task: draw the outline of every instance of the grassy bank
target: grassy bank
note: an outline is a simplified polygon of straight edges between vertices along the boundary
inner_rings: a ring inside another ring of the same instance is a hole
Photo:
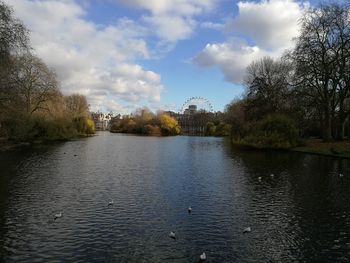
[[[243,149],[254,150],[252,151],[281,150],[299,152],[313,154],[328,156],[344,158],[350,159],[350,140],[340,141],[325,142],[321,139],[308,139],[303,142],[303,146],[294,147],[290,148],[286,147],[273,147],[273,144],[269,147],[261,147],[258,145],[247,143],[244,141],[237,141],[233,140],[232,143],[235,146]]]
[[[350,158],[350,140],[341,141],[325,142],[324,142],[320,139],[309,139],[305,141],[305,146],[297,147],[290,149],[293,151],[315,154],[330,156],[346,158]]]
[[[38,145],[46,145],[76,140],[82,139],[84,138],[96,136],[96,134],[79,134],[74,137],[66,138],[55,139],[45,138],[41,138],[33,140],[27,141],[22,141],[7,139],[9,138],[0,137],[0,152],[7,151],[9,151],[23,148]]]

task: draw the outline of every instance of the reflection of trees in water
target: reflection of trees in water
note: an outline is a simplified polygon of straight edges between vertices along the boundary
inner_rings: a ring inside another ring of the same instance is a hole
[[[245,201],[249,200],[252,212],[251,216],[258,226],[264,225],[268,229],[261,233],[271,233],[259,249],[264,249],[269,252],[274,260],[281,260],[285,258],[294,258],[298,260],[311,260],[318,261],[325,258],[336,261],[345,245],[350,241],[349,235],[344,235],[350,231],[350,223],[348,219],[350,208],[349,182],[350,164],[349,160],[292,152],[244,150],[233,146],[228,141],[224,145],[225,150],[232,160],[241,165],[248,182],[243,185],[244,189],[243,193]],[[339,177],[339,173],[344,173],[344,178]],[[262,181],[257,180],[260,175]],[[269,174],[274,174],[273,179]],[[330,252],[332,247],[334,253]]]
[[[234,147],[227,138],[224,144],[224,149],[234,164],[240,168],[238,173],[234,172],[233,177],[242,177],[239,181],[240,185],[235,190],[240,192],[235,197],[239,205],[244,206],[245,220],[251,224],[252,231],[255,236],[254,249],[265,262],[281,262],[288,261],[299,258],[293,250],[294,243],[300,239],[299,231],[295,231],[294,225],[288,225],[288,219],[296,217],[296,210],[293,196],[289,193],[293,190],[291,184],[285,174],[289,167],[293,168],[298,166],[302,159],[299,155],[289,155],[283,152],[259,151],[255,151]],[[261,182],[257,179],[262,176]],[[274,173],[274,177],[269,176]]]
[[[230,143],[229,138],[226,139],[224,146],[225,150],[230,156],[233,159],[240,162],[243,162],[245,168],[254,173],[263,173],[265,172],[269,174],[274,173],[280,173],[287,169],[289,170],[294,167],[298,167],[304,160],[305,155],[302,155],[298,153],[283,151],[254,150],[236,146]]]

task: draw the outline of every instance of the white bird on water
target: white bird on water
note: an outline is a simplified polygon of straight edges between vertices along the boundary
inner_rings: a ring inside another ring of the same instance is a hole
[[[114,204],[114,201],[112,199],[110,202],[109,200],[108,206],[110,206]]]
[[[204,251],[200,256],[200,260],[202,261],[206,260],[206,255]]]
[[[274,174],[270,174],[270,177],[273,178],[274,176]]]
[[[262,179],[262,177],[258,177],[258,180],[261,181]]]
[[[188,209],[188,213],[191,213],[192,212],[192,208],[190,206]]]
[[[244,229],[243,232],[243,233],[247,233],[251,232],[251,227],[248,227]]]
[[[174,232],[172,231],[169,233],[169,237],[175,239],[176,239],[176,236]]]
[[[55,220],[62,217],[62,212],[55,214],[54,219]]]
[[[340,179],[341,178],[344,176],[341,172],[339,175]]]

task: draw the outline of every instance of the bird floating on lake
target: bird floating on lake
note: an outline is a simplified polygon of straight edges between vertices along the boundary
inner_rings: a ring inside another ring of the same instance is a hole
[[[206,259],[206,255],[204,251],[200,256],[200,260],[203,261],[207,260]]]
[[[54,220],[55,220],[62,217],[62,213],[61,212],[56,214],[55,213]]]
[[[176,239],[176,236],[174,232],[172,230],[169,234],[169,237],[173,239]]]
[[[114,204],[114,201],[112,200],[108,202],[108,206],[110,206]]]
[[[340,179],[341,178],[344,176],[341,172],[339,175]]]
[[[270,174],[270,177],[273,178],[274,176],[274,174]]]
[[[243,232],[243,233],[247,233],[251,232],[251,227],[248,227],[244,229]]]
[[[258,180],[261,181],[262,179],[262,177],[258,177]]]
[[[188,209],[188,213],[191,213],[192,212],[192,208],[190,206]]]

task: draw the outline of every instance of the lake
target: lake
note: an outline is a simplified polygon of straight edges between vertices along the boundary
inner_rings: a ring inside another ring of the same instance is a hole
[[[200,253],[206,252],[207,262],[350,262],[350,161],[321,156],[290,152],[245,151],[234,148],[226,138],[216,138],[180,136],[176,137],[146,137],[99,132],[97,136],[80,140],[46,146],[41,146],[0,153],[0,262],[198,262]],[[170,230],[176,233],[176,240],[169,237]],[[62,212],[62,217],[55,219],[55,214]],[[251,227],[251,232],[243,233],[246,227]],[[187,213],[190,206],[193,213]]]

